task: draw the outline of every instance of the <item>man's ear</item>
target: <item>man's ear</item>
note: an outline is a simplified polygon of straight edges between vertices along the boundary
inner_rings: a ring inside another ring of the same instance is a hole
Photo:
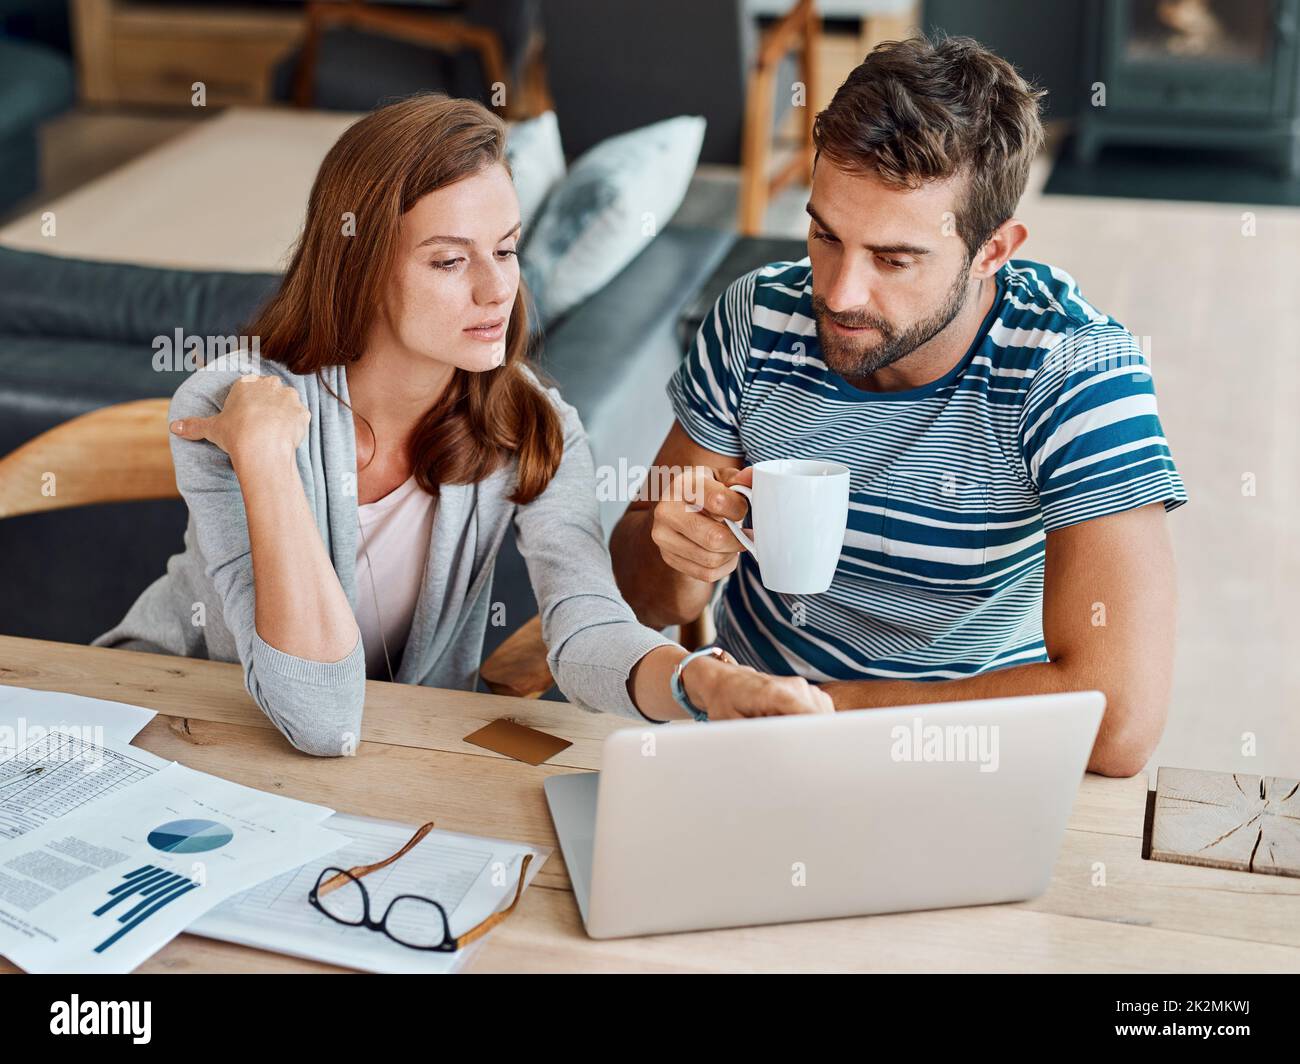
[[[972,277],[983,280],[993,276],[1014,254],[1027,238],[1028,234],[1026,226],[1016,219],[1012,218],[1003,223],[985,243],[972,261],[971,272]]]

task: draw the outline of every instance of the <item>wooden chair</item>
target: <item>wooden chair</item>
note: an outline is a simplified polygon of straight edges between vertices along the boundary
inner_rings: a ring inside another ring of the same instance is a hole
[[[749,74],[742,134],[742,163],[738,224],[741,235],[758,235],[762,230],[764,216],[770,197],[795,179],[810,182],[814,153],[812,136],[816,110],[812,98],[816,83],[820,20],[813,0],[799,0],[789,12],[765,30],[760,43],[757,59]],[[776,174],[769,176],[773,131],[773,103],[776,90],[776,76],[782,60],[797,48],[799,55],[799,75],[806,93],[800,116],[800,142],[794,154]]]
[[[168,442],[168,399],[156,398],[103,407],[56,426],[0,458],[0,518],[99,503],[156,499],[179,498]]]
[[[307,31],[294,78],[294,105],[304,108],[311,106],[321,37],[326,28],[337,27],[364,30],[445,51],[471,50],[478,54],[487,85],[501,84],[507,86],[505,114],[510,118],[527,117],[535,106],[532,86],[521,86],[522,92],[516,92],[508,77],[506,59],[500,38],[492,30],[429,8],[416,9],[391,7],[357,0],[334,2],[311,1],[306,6]]]
[[[167,398],[134,401],[100,408],[49,429],[0,459],[0,518],[100,503],[179,498],[169,444]],[[481,665],[481,676],[493,693],[537,699],[553,686],[539,617],[533,618],[516,631]],[[707,615],[683,631],[688,646],[703,645],[713,637]]]

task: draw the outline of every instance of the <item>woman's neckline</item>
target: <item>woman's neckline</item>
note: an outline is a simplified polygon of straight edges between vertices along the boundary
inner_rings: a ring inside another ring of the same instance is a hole
[[[402,501],[418,488],[417,476],[413,473],[404,482],[385,495],[369,503],[358,503],[358,510],[367,513],[376,513],[389,509]]]

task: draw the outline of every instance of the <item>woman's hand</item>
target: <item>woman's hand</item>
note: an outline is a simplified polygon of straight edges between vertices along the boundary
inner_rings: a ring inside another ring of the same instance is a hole
[[[701,657],[690,662],[682,672],[682,682],[687,695],[695,706],[708,713],[710,720],[782,715],[832,713],[836,710],[829,695],[802,677],[782,677],[765,674],[747,666],[725,662],[715,657]]]
[[[259,461],[292,455],[304,437],[310,420],[310,414],[296,391],[276,377],[249,374],[239,377],[231,387],[221,412],[208,417],[194,417],[171,422],[171,431],[182,438],[195,441],[208,440],[229,455],[236,468],[245,460]]]

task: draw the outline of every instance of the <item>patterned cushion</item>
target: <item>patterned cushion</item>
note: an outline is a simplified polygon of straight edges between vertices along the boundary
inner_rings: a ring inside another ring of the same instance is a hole
[[[706,120],[697,116],[680,116],[613,137],[582,154],[547,199],[522,250],[522,267],[544,325],[551,322],[610,282],[654,237],[676,211],[686,193],[702,143]]]
[[[555,114],[548,111],[538,117],[512,124],[507,135],[506,152],[520,204],[523,233],[526,238],[541,206],[548,195],[565,174],[565,160]]]

